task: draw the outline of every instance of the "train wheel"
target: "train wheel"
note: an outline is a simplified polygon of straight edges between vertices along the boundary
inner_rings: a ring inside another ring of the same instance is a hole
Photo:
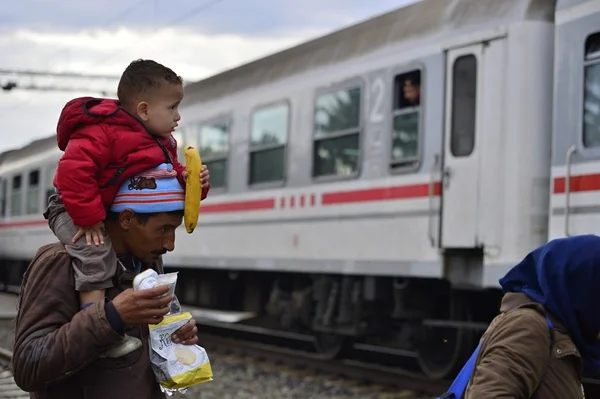
[[[470,330],[452,327],[421,326],[417,343],[418,363],[422,371],[431,379],[442,379],[448,377],[453,377],[455,373],[462,365],[473,349],[472,342],[473,334]],[[464,321],[471,321],[471,315],[468,309],[468,305],[460,294],[452,293],[449,303],[449,320]]]
[[[342,351],[346,343],[346,337],[334,334],[318,333],[315,337],[315,348],[317,352],[323,355],[328,359],[332,359],[338,356]]]

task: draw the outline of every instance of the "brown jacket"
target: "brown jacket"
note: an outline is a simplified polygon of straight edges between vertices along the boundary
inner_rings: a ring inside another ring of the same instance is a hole
[[[492,322],[483,336],[483,343],[477,358],[474,372],[463,399],[526,399],[530,398],[543,399],[580,399],[584,397],[581,383],[582,373],[582,358],[563,325],[551,315],[549,315],[554,327],[554,345],[550,348],[550,335],[544,309],[540,304],[531,301],[526,295],[519,293],[507,293],[502,300],[501,313]]]
[[[107,321],[103,305],[95,304],[80,311],[78,297],[74,287],[74,278],[70,258],[62,245],[57,243],[41,247],[25,274],[22,285],[17,318],[13,362],[14,379],[18,386],[31,393],[29,397],[37,399],[127,399],[132,398],[161,399],[165,397],[160,390],[150,365],[147,326],[126,327],[126,334],[142,339],[143,347],[134,352],[119,359],[98,358],[99,354],[108,346],[121,338],[113,329]],[[115,287],[132,287],[133,273],[123,271],[119,268],[114,281]],[[121,291],[113,288],[105,294],[111,299]],[[154,266],[161,272],[162,267],[160,263]]]

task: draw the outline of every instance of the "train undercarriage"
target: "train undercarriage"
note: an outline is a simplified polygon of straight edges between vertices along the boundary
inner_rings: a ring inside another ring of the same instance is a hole
[[[242,271],[232,272],[228,271],[179,269],[177,295],[183,303],[201,308],[230,312],[247,312],[248,318],[239,323],[251,323],[290,332],[313,335],[315,351],[332,358],[338,356],[350,345],[376,348],[385,354],[404,354],[415,358],[420,368],[428,377],[438,379],[453,376],[475,348],[477,340],[498,311],[501,295],[500,290],[461,291],[453,289],[447,282],[433,279],[407,279],[387,277],[336,275]]]
[[[443,280],[351,275],[289,273],[245,271],[224,271],[209,269],[185,269],[166,269],[179,272],[177,294],[182,303],[193,307],[225,313],[243,312],[246,316],[236,322],[314,336],[314,350],[329,358],[339,357],[350,345],[375,348],[382,354],[413,357],[421,371],[431,378],[438,379],[452,377],[464,363],[475,347],[478,339],[498,311],[501,295],[500,290],[456,290]],[[23,261],[2,261],[0,265],[0,290],[17,292],[28,263]]]

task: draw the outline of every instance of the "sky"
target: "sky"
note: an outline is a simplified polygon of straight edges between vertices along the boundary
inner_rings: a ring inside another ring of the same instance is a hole
[[[187,81],[195,81],[248,62],[414,2],[410,0],[349,1],[345,0],[96,0],[92,2],[77,0],[2,0],[0,11],[0,70],[27,70],[80,73],[116,76],[134,59],[149,58],[169,66]],[[21,86],[58,86],[85,89],[81,91],[10,90],[0,92],[0,116],[4,132],[0,141],[0,152],[21,147],[34,140],[55,134],[56,121],[63,106],[70,99],[84,95],[101,96],[115,96],[117,79],[75,79],[13,76],[0,73],[0,86],[15,80]]]

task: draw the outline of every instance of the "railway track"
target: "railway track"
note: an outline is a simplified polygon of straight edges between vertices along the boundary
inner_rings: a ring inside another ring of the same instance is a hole
[[[314,375],[325,373],[342,379],[359,381],[364,384],[394,387],[404,390],[414,391],[425,396],[438,396],[445,392],[453,381],[445,379],[433,380],[421,373],[417,363],[417,354],[413,351],[360,343],[347,345],[337,357],[333,358],[327,353],[315,351],[315,337],[308,335],[274,329],[254,324],[220,322],[195,316],[195,320],[201,333],[201,343],[211,354],[216,351],[237,354],[254,359],[262,359],[267,362],[284,364],[291,367],[314,371]],[[196,313],[193,308],[187,308],[193,316]]]
[[[242,357],[249,357],[255,360],[302,370],[318,375],[322,373],[334,379],[343,379],[353,381],[357,384],[393,387],[403,390],[415,392],[420,397],[432,397],[437,396],[444,392],[451,382],[446,380],[432,381],[417,373],[356,360],[340,359],[326,359],[320,354],[245,340],[220,336],[212,334],[202,334],[202,346],[206,348],[210,357],[210,353],[230,354]]]
[[[0,348],[0,399],[25,399],[29,398],[29,394],[23,391],[15,384],[12,372],[10,369],[10,365],[12,358],[12,352],[5,349]]]

